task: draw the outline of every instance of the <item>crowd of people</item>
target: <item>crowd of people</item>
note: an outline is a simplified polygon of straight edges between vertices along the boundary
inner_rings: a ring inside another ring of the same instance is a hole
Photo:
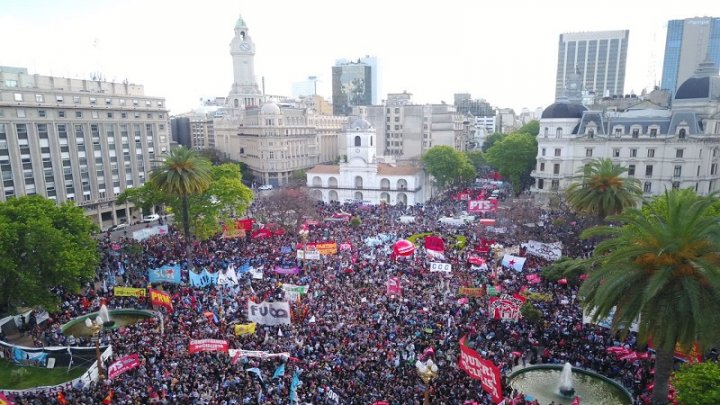
[[[606,349],[617,345],[637,350],[633,333],[622,339],[599,326],[584,323],[576,297],[576,286],[544,280],[530,285],[526,276],[540,273],[550,262],[529,255],[521,272],[503,267],[496,251],[477,253],[475,246],[490,239],[507,248],[524,241],[527,230],[520,224],[506,223],[502,233],[490,233],[476,222],[461,226],[439,224],[439,217],[460,215],[468,203],[450,198],[438,198],[414,207],[316,203],[308,237],[302,239],[292,230],[263,239],[215,237],[192,243],[192,263],[186,263],[183,235],[171,226],[171,234],[135,241],[128,237],[116,242],[107,237],[101,240],[102,262],[95,279],[78,296],[57,289],[62,306],[34,335],[40,345],[89,345],[88,339],[62,335],[60,325],[75,317],[106,307],[152,309],[148,298],[115,297],[113,286],[148,287],[148,270],[167,265],[182,265],[182,283],[155,285],[172,296],[173,309],[153,308],[164,315],[150,319],[101,333],[101,342],[113,347],[113,355],[104,367],[121,357],[137,353],[140,366],[119,376],[85,386],[15,394],[10,397],[18,404],[66,403],[71,404],[338,404],[420,404],[427,394],[435,404],[492,404],[492,399],[475,380],[458,367],[460,338],[466,337],[467,345],[497,366],[502,371],[506,404],[539,404],[534,398],[510,388],[505,377],[516,368],[539,363],[565,364],[593,370],[621,383],[641,402],[652,379],[653,358],[621,361]],[[543,314],[540,320],[519,319],[516,323],[494,319],[488,311],[488,297],[466,297],[457,294],[460,287],[475,287],[507,293],[536,292],[551,298],[532,302]],[[282,301],[287,299],[282,283],[309,287],[307,292],[291,302],[293,324],[275,326],[257,325],[255,332],[236,336],[234,324],[247,324],[247,302]],[[419,238],[417,251],[409,257],[395,257],[391,242],[429,231],[445,240],[444,262],[452,264],[451,273],[429,272],[429,258]],[[575,223],[554,220],[563,215],[544,211],[541,223],[545,242],[566,240],[562,255],[583,256],[592,251],[592,245],[576,238],[582,227]],[[228,267],[245,268],[264,269],[260,279],[245,271],[236,285],[194,287],[189,284],[190,269],[206,269],[209,273],[226,272]],[[188,353],[189,341],[199,339],[227,340],[230,348],[286,354],[267,358],[231,356],[226,352]],[[298,259],[295,251],[308,242],[331,241],[351,247],[316,260]],[[438,367],[438,376],[426,385],[418,375],[415,361],[430,358]],[[386,283],[389,277],[401,279],[401,294],[388,294]],[[256,220],[269,217],[260,198],[251,207]],[[288,263],[299,267],[299,274],[277,274],[273,268]],[[360,221],[324,221],[342,212]],[[475,266],[468,262],[469,256],[481,254],[486,266]],[[491,215],[502,221],[505,214],[502,206]],[[401,216],[413,216],[414,222],[398,221]],[[382,243],[367,243],[383,234]]]

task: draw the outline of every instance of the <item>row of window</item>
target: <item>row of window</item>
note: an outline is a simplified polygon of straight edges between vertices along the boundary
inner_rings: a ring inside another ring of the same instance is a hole
[[[628,176],[636,176],[636,164],[629,164],[627,168],[627,172]],[[675,165],[673,172],[673,177],[682,177],[682,165]],[[645,177],[653,177],[653,170],[654,166],[650,164],[645,166]],[[710,175],[718,175],[718,164],[714,163],[710,167]],[[552,175],[560,175],[560,164],[556,163],[553,166]],[[545,172],[545,163],[541,162],[539,165],[539,172]],[[697,176],[701,175],[700,171],[702,166],[697,166]]]
[[[652,188],[652,181],[647,181],[643,183],[643,192],[647,194],[648,193],[652,193],[653,189]],[[560,185],[559,180],[551,180],[550,190],[558,190]],[[537,188],[543,191],[545,184],[545,179],[537,179]],[[672,189],[677,190],[681,187],[681,181],[673,181],[671,184]],[[699,187],[699,183],[695,183],[695,191],[697,192]]]
[[[114,105],[113,101],[116,100],[118,105],[124,106],[128,104],[126,99],[122,99],[104,98],[105,105]],[[25,93],[14,93],[13,96],[14,101],[21,102],[25,101]],[[41,103],[45,102],[45,94],[35,94],[35,102]],[[65,103],[65,95],[55,95],[55,102],[60,103]],[[98,97],[88,97],[86,101],[90,104],[98,104]],[[73,96],[72,99],[73,103],[78,104],[82,102],[81,96]],[[140,106],[140,101],[136,99],[132,99],[130,103],[134,106]],[[162,108],[164,105],[163,101],[157,100],[155,102],[155,106]],[[145,100],[143,104],[147,107],[152,107],[152,100]],[[13,87],[12,85],[7,87]]]
[[[675,148],[675,158],[684,158],[684,148]],[[621,148],[612,148],[612,157],[617,158],[621,157]],[[646,152],[648,158],[654,158],[656,149],[654,148],[647,148]],[[638,148],[629,148],[629,157],[638,157]],[[593,152],[595,148],[587,147],[585,150],[585,157],[593,157]],[[554,157],[561,157],[562,153],[562,148],[554,148]],[[712,150],[712,157],[718,157],[719,151],[717,147]],[[541,156],[547,156],[547,148],[541,148]],[[699,152],[699,157],[702,158],[702,148]]]
[[[27,110],[19,108],[15,110],[17,118],[28,118]],[[49,113],[45,110],[39,109],[41,110],[37,110],[37,116],[41,118],[47,118]],[[57,110],[57,118],[67,118],[67,114],[65,110]],[[74,111],[74,118],[84,118],[84,111]],[[91,118],[95,119],[99,119],[100,111],[90,111]],[[105,113],[106,118],[115,118],[115,112],[109,111]],[[124,119],[128,117],[128,112],[120,112],[120,118]],[[141,118],[141,112],[133,112],[134,118],[139,119]],[[148,119],[153,119],[155,114],[147,112],[146,117]],[[164,114],[158,114],[157,119],[164,119]],[[4,110],[0,109],[0,117],[4,116]]]

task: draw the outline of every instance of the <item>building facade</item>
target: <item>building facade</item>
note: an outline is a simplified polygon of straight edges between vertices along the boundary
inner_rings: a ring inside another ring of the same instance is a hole
[[[351,115],[354,106],[368,106],[373,104],[373,97],[372,66],[359,60],[356,62],[338,62],[332,69],[332,93],[333,115]]]
[[[646,196],[662,194],[666,189],[692,188],[703,195],[720,189],[720,80],[716,64],[708,63],[700,66],[694,75],[678,88],[671,108],[663,107],[649,101],[642,101],[622,111],[591,111],[581,105],[559,100],[545,109],[542,115],[538,140],[537,168],[531,173],[535,179],[534,192],[541,194],[554,193],[567,187],[581,168],[594,159],[609,158],[628,169],[627,175],[639,178]]]
[[[560,34],[559,40],[556,83],[556,99],[566,95],[565,91],[570,85],[569,76],[575,73],[580,75],[580,84],[581,88],[576,91],[584,90],[605,96],[624,95],[625,76],[629,33],[628,29],[618,31],[606,31],[567,33]]]
[[[255,44],[249,34],[249,28],[243,18],[240,16],[237,21],[234,30],[234,36],[230,44],[230,53],[232,57],[233,65],[233,84],[226,100],[228,107],[236,109],[247,108],[259,108],[263,103],[264,99],[257,82],[254,69]]]
[[[337,165],[319,165],[307,171],[307,185],[314,197],[325,202],[363,202],[367,204],[380,204],[380,203],[412,205],[425,202],[424,183],[424,172],[419,167],[410,165],[396,165],[392,159],[378,158],[377,154],[375,130],[367,120],[358,117],[346,127],[344,133],[346,148],[344,152],[345,160]]]
[[[38,194],[61,203],[70,200],[84,209],[85,213],[104,229],[119,222],[131,221],[136,214],[130,205],[116,203],[117,196],[128,188],[141,186],[148,179],[152,164],[170,149],[169,120],[164,98],[146,96],[142,85],[76,79],[28,74],[27,69],[0,67],[0,177],[0,201],[17,196]]]
[[[698,64],[708,59],[720,66],[720,18],[706,17],[697,17],[681,20],[669,20],[668,25],[661,83],[661,89],[666,90],[674,94],[677,86],[693,75]]]

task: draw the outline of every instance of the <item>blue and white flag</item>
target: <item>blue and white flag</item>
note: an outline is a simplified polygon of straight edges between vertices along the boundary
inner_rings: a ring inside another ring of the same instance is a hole
[[[505,254],[502,259],[501,264],[506,267],[514,269],[516,271],[521,272],[523,269],[526,259],[527,258],[509,254]]]
[[[280,378],[280,377],[284,376],[285,372],[285,363],[283,363],[277,367],[272,377],[272,379]]]
[[[148,270],[148,278],[150,283],[160,283],[165,282],[177,284],[181,284],[181,266],[178,264],[174,265],[169,265],[163,266],[159,268],[153,269]]]
[[[263,377],[260,369],[256,367],[252,368],[250,368],[245,371],[247,371],[256,374],[260,381],[264,383]]]
[[[297,370],[293,373],[293,375],[290,387],[290,398],[289,398],[292,404],[293,403],[299,401],[299,399],[297,393],[297,389],[301,384],[302,383],[300,379],[299,378],[299,374]]]

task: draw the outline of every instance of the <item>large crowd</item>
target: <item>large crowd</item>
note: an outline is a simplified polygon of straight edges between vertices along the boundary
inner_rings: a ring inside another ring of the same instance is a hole
[[[177,264],[182,265],[182,283],[155,286],[171,294],[174,310],[161,309],[163,328],[158,317],[102,333],[100,342],[112,345],[113,356],[108,363],[128,354],[139,354],[140,366],[111,380],[107,378],[89,386],[16,394],[11,397],[18,404],[66,403],[71,404],[285,404],[292,403],[311,404],[421,404],[427,391],[435,404],[492,404],[491,397],[458,366],[460,338],[467,335],[467,345],[497,365],[505,378],[515,368],[540,363],[564,364],[594,370],[623,384],[641,404],[652,379],[653,358],[621,361],[606,349],[612,345],[636,349],[633,333],[622,339],[599,326],[584,324],[573,284],[560,284],[543,279],[538,284],[528,284],[526,275],[539,274],[550,262],[529,255],[521,273],[501,266],[495,250],[482,254],[488,266],[472,266],[467,260],[481,241],[490,239],[508,248],[529,238],[526,226],[505,222],[501,233],[490,233],[476,222],[463,226],[442,225],[439,217],[461,215],[467,204],[444,196],[414,207],[316,203],[316,221],[303,241],[292,231],[261,239],[216,237],[192,243],[193,263],[185,262],[185,245],[181,234],[171,226],[169,235],[155,236],[138,242],[126,237],[116,242],[108,236],[101,239],[102,262],[95,279],[78,296],[56,289],[61,299],[60,310],[33,333],[39,345],[90,345],[89,340],[60,334],[60,325],[77,316],[98,310],[102,303],[109,308],[152,308],[146,298],[114,297],[113,286],[148,287],[148,269]],[[458,288],[489,286],[507,293],[536,292],[552,297],[534,304],[543,313],[540,320],[499,321],[489,316],[486,296],[459,300]],[[254,333],[236,336],[234,325],[247,323],[247,301],[283,301],[286,295],[280,283],[308,286],[308,292],[290,304],[293,315],[292,325],[258,326]],[[547,211],[537,221],[538,236],[549,242],[564,240],[563,256],[586,256],[593,245],[576,237],[582,227],[575,222],[557,220],[563,213]],[[416,252],[408,258],[393,257],[392,241],[429,231],[445,240],[445,262],[453,265],[450,274],[428,271],[429,259],[420,239]],[[265,269],[262,280],[243,272],[237,285],[193,287],[188,283],[190,268],[222,273],[230,266],[239,269],[246,265]],[[188,353],[190,339],[226,339],[230,348],[288,354],[273,358],[231,357],[225,352]],[[351,248],[313,260],[296,259],[297,243],[322,241],[349,243]],[[417,374],[415,360],[432,358],[439,368],[438,377],[426,385]],[[539,404],[534,399],[505,385],[506,404]],[[399,277],[402,287],[401,295],[387,294],[386,283],[389,277]],[[273,273],[275,266],[289,263],[300,267],[298,275]],[[251,211],[258,221],[266,216],[261,198],[254,203]],[[360,222],[322,220],[342,212],[358,218]],[[384,244],[366,243],[381,234],[386,236]],[[505,212],[501,209],[491,215],[502,223]],[[460,236],[465,237],[465,248],[455,248]],[[398,221],[401,216],[415,216],[415,222]]]

